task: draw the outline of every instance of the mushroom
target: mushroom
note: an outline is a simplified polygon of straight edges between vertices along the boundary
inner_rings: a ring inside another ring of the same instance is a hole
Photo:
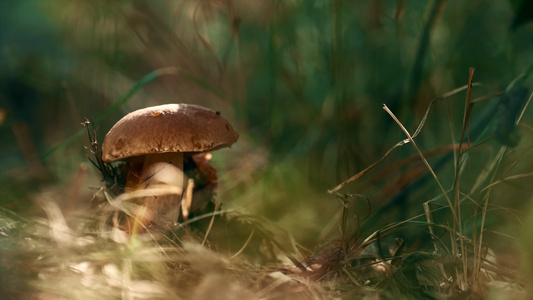
[[[167,221],[175,222],[179,215],[180,199],[187,184],[187,179],[183,171],[184,154],[188,155],[203,152],[210,151],[230,146],[238,140],[238,134],[231,125],[220,113],[204,107],[188,104],[167,104],[141,109],[130,113],[117,122],[106,135],[102,147],[102,161],[109,162],[126,159],[130,159],[130,169],[126,179],[125,192],[131,192],[160,187],[165,187],[174,191],[163,195],[155,193],[143,198],[139,207],[126,222],[126,229],[131,233],[136,222],[140,222],[144,227],[154,220],[157,215],[164,215]]]

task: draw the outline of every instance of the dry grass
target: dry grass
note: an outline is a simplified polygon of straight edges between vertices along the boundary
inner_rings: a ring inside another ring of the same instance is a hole
[[[486,218],[491,206],[489,202],[492,190],[506,182],[529,176],[525,174],[511,175],[498,179],[496,170],[503,168],[504,145],[476,180],[476,185],[468,193],[460,192],[458,187],[447,190],[441,185],[442,195],[424,204],[425,213],[383,227],[366,236],[360,236],[359,226],[363,218],[349,208],[363,195],[343,194],[339,191],[377,166],[383,159],[330,191],[341,203],[338,239],[318,241],[322,244],[313,251],[301,247],[289,233],[264,218],[243,214],[233,210],[221,210],[217,204],[214,211],[171,225],[164,229],[152,227],[139,234],[128,235],[120,229],[120,214],[127,214],[138,195],[125,195],[117,186],[121,175],[113,166],[102,162],[93,130],[87,128],[91,143],[92,162],[101,173],[104,186],[94,196],[95,208],[74,212],[69,204],[66,213],[62,212],[52,194],[42,193],[35,199],[47,216],[42,218],[23,217],[5,209],[0,213],[2,276],[2,296],[6,299],[278,299],[347,299],[355,297],[369,299],[443,299],[456,298],[481,299],[497,295],[506,299],[527,299],[532,291],[527,291],[528,269],[520,270],[503,264],[498,255],[485,242]],[[425,117],[412,136],[385,105],[385,110],[392,116],[408,137],[389,150],[385,156],[398,147],[413,144],[435,182],[439,180],[423,152],[416,144],[415,137],[423,132]],[[450,147],[458,153],[456,161],[477,145],[473,140],[471,147]],[[432,215],[450,211],[448,221],[435,222]],[[409,234],[419,231],[430,239],[410,239]],[[473,203],[473,215],[469,216],[459,210]],[[461,163],[455,168],[456,176],[465,170]],[[438,204],[437,198],[445,198],[444,205]],[[74,180],[74,185],[81,185],[83,180]],[[478,225],[466,228],[470,221]],[[484,189],[474,188],[485,182]],[[531,259],[527,251],[523,260]],[[529,247],[526,235],[524,247]],[[77,197],[71,193],[68,199]]]

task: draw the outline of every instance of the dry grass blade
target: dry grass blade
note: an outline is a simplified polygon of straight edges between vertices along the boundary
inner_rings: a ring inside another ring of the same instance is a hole
[[[340,189],[342,189],[343,188],[350,183],[358,179],[364,175],[378,165],[395,149],[405,144],[406,142],[405,140],[398,143],[388,150],[379,160],[368,167],[362,171],[353,176],[330,190],[328,190],[328,193],[337,195],[338,196],[342,197],[343,196],[337,193]]]
[[[426,166],[438,185],[443,195],[447,201],[451,208],[453,207],[452,203],[440,181],[436,175],[421,151],[416,144],[413,138],[408,131],[396,117],[390,109],[384,104],[384,109],[393,119],[404,132],[408,138],[408,141],[411,142],[418,153],[421,159]],[[452,215],[455,221],[458,221],[457,215],[452,210]]]
[[[407,143],[409,143],[409,139],[407,139],[397,143],[392,147],[377,161],[362,171],[354,175],[348,179],[344,181],[332,189],[327,192],[333,194],[338,194],[337,192],[344,187],[352,182],[357,180],[380,164],[390,153],[398,147],[402,146]],[[413,135],[412,134],[412,139],[419,135],[425,124],[429,114],[433,105],[438,102],[446,99],[460,92],[470,88],[473,86],[477,86],[481,84],[477,83],[471,83],[470,85],[466,85],[455,89],[444,94],[436,98],[431,101]],[[462,147],[461,143],[458,147]]]
[[[533,177],[533,172],[531,173],[526,173],[509,176],[493,182],[482,189],[482,191],[486,191],[486,190],[490,189],[499,184],[513,180],[524,178]]]
[[[463,264],[462,268],[463,272],[463,278],[464,282],[459,283],[461,289],[465,289],[467,285],[466,280],[468,280],[468,259],[464,243],[462,225],[461,215],[460,192],[459,186],[461,173],[460,170],[463,163],[462,157],[464,153],[463,152],[459,152],[456,163],[454,183],[453,185],[454,197],[453,206],[450,206],[454,215],[454,220],[453,227],[458,230],[458,232],[461,238],[459,239],[460,245],[461,256]],[[463,119],[463,123],[460,143],[464,142],[466,136],[470,139],[469,133],[471,112],[473,105],[471,102],[473,77],[475,69],[470,67],[468,85]],[[456,249],[456,244],[452,241],[452,249],[455,256],[459,256],[459,252]]]
[[[236,253],[232,255],[229,259],[233,259],[235,258],[244,252],[244,251],[249,244],[253,237],[255,232],[255,228],[252,228],[252,230],[249,236],[241,248]]]
[[[212,213],[208,227],[206,231],[203,239],[201,244],[202,246],[205,245],[205,244],[213,226],[215,219],[216,214],[215,213],[219,211],[220,205],[221,204],[217,201],[216,200],[215,206],[214,213],[213,213]]]

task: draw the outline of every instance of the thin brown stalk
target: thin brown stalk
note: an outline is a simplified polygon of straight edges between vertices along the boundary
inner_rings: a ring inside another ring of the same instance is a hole
[[[463,233],[461,219],[460,190],[460,177],[461,173],[460,171],[462,163],[462,157],[465,152],[460,151],[457,156],[455,172],[455,177],[453,186],[454,196],[453,209],[456,216],[454,219],[454,228],[456,227],[461,237],[463,236]],[[473,77],[475,69],[470,67],[469,74],[468,86],[465,104],[461,137],[460,142],[462,144],[467,136],[469,142],[469,129],[471,112],[473,105],[471,102],[472,94],[472,87]],[[468,273],[467,262],[468,258],[464,244],[463,238],[459,238],[463,265],[463,272],[464,280],[468,280]],[[452,239],[452,247],[455,244]],[[454,252],[454,256],[459,253]]]

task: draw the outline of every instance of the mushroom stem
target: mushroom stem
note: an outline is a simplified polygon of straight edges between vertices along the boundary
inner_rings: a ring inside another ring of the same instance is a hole
[[[183,153],[179,152],[167,152],[169,153],[152,154],[146,155],[144,162],[140,180],[141,180],[140,185],[144,188],[148,188],[155,184],[166,184],[182,188],[185,186],[183,167]]]
[[[143,231],[142,227],[146,226],[153,221],[160,224],[169,223],[171,224],[176,221],[179,215],[180,201],[185,187],[186,177],[183,171],[183,153],[179,152],[168,153],[152,154],[146,155],[140,177],[140,181],[134,189],[149,189],[156,186],[159,187],[167,185],[177,187],[181,194],[177,195],[173,192],[166,195],[153,195],[143,198],[140,206],[137,210],[133,212],[133,216],[127,220],[126,227],[131,234],[135,228],[139,228],[137,232]]]

